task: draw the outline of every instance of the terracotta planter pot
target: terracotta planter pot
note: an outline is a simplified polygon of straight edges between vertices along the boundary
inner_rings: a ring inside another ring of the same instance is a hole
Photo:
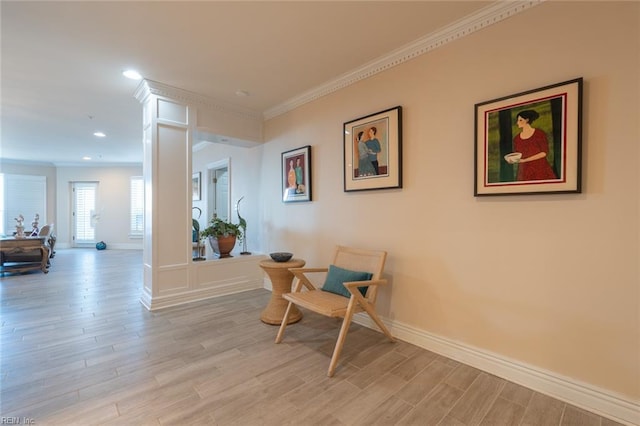
[[[223,258],[227,257],[231,257],[230,253],[235,246],[236,242],[236,236],[221,237],[215,238],[217,237],[208,236],[209,243],[216,257]]]

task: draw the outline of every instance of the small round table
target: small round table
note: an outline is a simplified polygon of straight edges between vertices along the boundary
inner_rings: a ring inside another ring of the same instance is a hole
[[[289,271],[289,268],[296,268],[303,267],[306,262],[301,259],[292,259],[286,262],[276,262],[270,259],[260,261],[259,265],[267,273],[272,285],[272,293],[271,298],[267,306],[261,314],[261,321],[273,325],[280,325],[289,302],[282,298],[282,294],[291,292],[291,287],[294,275]],[[287,324],[295,323],[302,318],[302,312],[293,304]]]

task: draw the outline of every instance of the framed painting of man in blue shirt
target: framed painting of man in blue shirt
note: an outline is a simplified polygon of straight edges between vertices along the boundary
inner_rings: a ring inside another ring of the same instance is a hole
[[[397,106],[389,109],[352,120],[344,123],[344,192],[367,190],[397,188],[402,188],[402,107]]]
[[[311,146],[299,147],[282,153],[282,186],[283,202],[288,202],[311,201]]]

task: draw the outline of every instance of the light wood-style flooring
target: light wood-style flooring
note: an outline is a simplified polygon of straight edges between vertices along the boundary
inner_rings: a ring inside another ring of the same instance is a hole
[[[271,294],[261,289],[153,312],[147,311],[139,302],[142,279],[140,251],[70,249],[57,251],[48,275],[38,272],[4,276],[0,279],[1,315],[0,411],[3,423],[19,420],[23,424],[85,425],[90,424],[145,425],[580,425],[608,426],[616,423],[463,364],[403,342],[391,343],[380,333],[355,324],[351,327],[335,378],[325,376],[340,323],[305,311],[302,321],[288,327],[283,344],[274,344],[277,328],[260,322],[259,317]]]

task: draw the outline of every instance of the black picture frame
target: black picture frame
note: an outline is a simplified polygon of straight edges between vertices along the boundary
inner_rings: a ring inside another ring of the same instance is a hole
[[[344,192],[399,188],[402,188],[402,106],[397,106],[392,108],[343,123],[344,180]]]
[[[283,152],[281,155],[282,194],[282,201],[286,203],[295,202],[303,202],[312,201],[312,175],[311,146],[307,145],[302,147]]]
[[[580,193],[582,189],[581,181],[582,107],[583,78],[574,79],[475,104],[474,185],[474,196],[547,194],[556,193]]]

